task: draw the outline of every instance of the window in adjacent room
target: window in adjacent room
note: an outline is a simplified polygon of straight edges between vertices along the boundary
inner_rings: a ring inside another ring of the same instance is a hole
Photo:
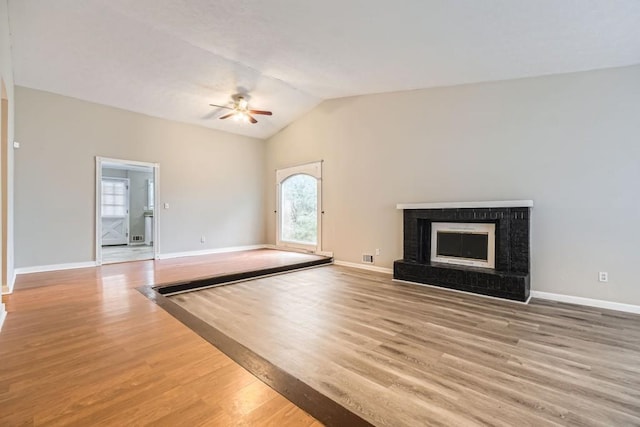
[[[106,178],[102,180],[102,204],[101,211],[103,217],[116,216],[125,216],[128,214],[127,209],[128,200],[127,189],[128,184],[126,180],[110,179]]]

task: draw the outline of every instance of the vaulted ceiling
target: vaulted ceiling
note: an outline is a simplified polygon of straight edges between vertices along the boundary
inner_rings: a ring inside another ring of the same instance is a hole
[[[352,0],[232,0],[9,0],[14,70],[16,84],[161,117],[260,138],[269,137],[327,98],[517,78],[629,65],[640,63],[640,0]],[[223,113],[208,104],[226,104],[237,91],[249,93],[251,108],[273,110],[273,117],[258,116],[259,123],[254,125],[216,118]]]

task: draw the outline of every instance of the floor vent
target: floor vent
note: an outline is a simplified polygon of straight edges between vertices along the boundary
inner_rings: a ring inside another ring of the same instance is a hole
[[[132,237],[132,241],[135,242],[139,242],[144,241],[144,236],[140,235],[133,235]]]
[[[374,256],[370,254],[363,254],[362,257],[362,262],[364,263],[373,264],[374,262]]]

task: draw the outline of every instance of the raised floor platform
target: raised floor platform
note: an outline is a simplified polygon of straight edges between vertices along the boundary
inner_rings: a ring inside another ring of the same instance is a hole
[[[267,249],[244,252],[236,264],[229,264],[227,270],[222,272],[218,271],[214,274],[191,279],[157,284],[153,286],[162,296],[233,283],[244,280],[313,267],[332,263],[334,258],[318,255]]]

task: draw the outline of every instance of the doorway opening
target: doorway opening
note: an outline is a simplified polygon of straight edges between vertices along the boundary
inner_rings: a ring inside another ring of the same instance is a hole
[[[314,162],[293,167],[276,170],[277,186],[277,234],[276,238],[277,246],[285,248],[305,250],[311,252],[321,252],[321,194],[322,162]]]
[[[158,252],[158,221],[155,203],[158,191],[159,164],[96,157],[96,260],[99,265],[112,263],[156,259]]]

